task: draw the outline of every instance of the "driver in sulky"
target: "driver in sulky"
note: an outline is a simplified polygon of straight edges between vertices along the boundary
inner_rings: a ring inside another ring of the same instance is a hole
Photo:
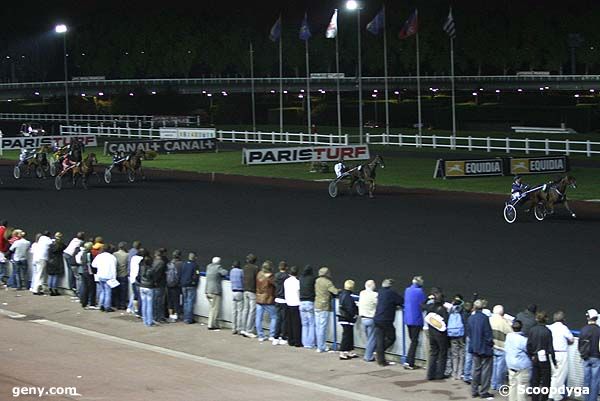
[[[344,158],[343,156],[339,159],[338,163],[336,163],[334,167],[334,171],[336,175],[336,178],[340,178],[347,170],[347,168],[345,164],[344,163]]]
[[[521,197],[522,193],[526,191],[529,187],[528,185],[522,182],[522,178],[520,175],[516,175],[512,184],[511,189],[511,197],[513,200],[517,199]]]

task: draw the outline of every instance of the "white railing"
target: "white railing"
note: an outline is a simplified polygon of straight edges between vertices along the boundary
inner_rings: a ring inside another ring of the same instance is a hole
[[[93,114],[70,114],[69,121],[75,123],[80,122],[122,124],[126,123],[149,124],[157,127],[171,125],[188,125],[190,124],[199,125],[199,116],[163,116],[141,115],[115,115]],[[30,121],[40,121],[61,122],[66,121],[66,114],[32,113],[0,113],[0,120],[15,121],[19,121],[23,122]]]
[[[420,148],[444,148],[453,150],[464,149],[469,151],[478,150],[483,150],[487,152],[498,151],[507,153],[516,152],[530,153],[537,152],[546,154],[557,153],[568,155],[573,154],[584,154],[588,157],[595,155],[600,155],[600,142],[563,140],[517,138],[467,137],[440,136],[434,135],[426,136],[398,134],[374,134],[366,133],[367,144],[376,144],[398,146],[406,146]]]
[[[224,142],[229,142],[269,144],[304,144],[327,145],[348,145],[348,135],[342,135],[310,133],[268,132],[228,131],[219,130],[217,133],[217,140]]]
[[[348,145],[348,135],[321,134],[266,132],[235,131],[219,130],[216,133],[216,137],[220,142],[242,143],[275,144],[327,145]],[[87,125],[60,125],[60,131],[61,135],[93,135],[104,137],[136,138],[143,139],[161,139],[160,130],[157,128],[144,128],[128,125],[124,127],[113,125],[107,125],[93,126],[89,124]]]

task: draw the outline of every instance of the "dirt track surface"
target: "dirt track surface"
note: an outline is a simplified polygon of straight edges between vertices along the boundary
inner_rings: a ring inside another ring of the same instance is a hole
[[[600,231],[600,204],[572,202],[578,217],[575,221],[562,211],[541,223],[522,213],[515,224],[509,225],[502,218],[503,196],[449,192],[380,188],[375,200],[346,195],[330,199],[325,184],[249,177],[214,176],[193,173],[151,172],[147,181],[128,184],[124,175],[114,174],[112,184],[96,183],[87,191],[66,185],[61,192],[54,189],[53,179],[40,180],[31,178],[12,179],[9,166],[1,166],[0,171],[4,184],[0,187],[2,218],[30,232],[30,239],[41,230],[63,231],[67,237],[80,230],[103,237],[111,243],[141,239],[147,248],[164,247],[198,251],[203,264],[218,254],[228,266],[234,259],[241,260],[250,251],[261,259],[284,260],[297,265],[330,266],[336,286],[349,278],[356,280],[359,291],[365,279],[380,280],[388,276],[396,279],[396,288],[403,289],[414,275],[424,275],[426,287],[441,286],[448,297],[459,292],[469,299],[474,291],[489,299],[491,306],[501,302],[513,315],[532,301],[551,313],[559,308],[566,311],[572,329],[583,324],[585,309],[599,307],[597,294],[598,270],[596,237]]]

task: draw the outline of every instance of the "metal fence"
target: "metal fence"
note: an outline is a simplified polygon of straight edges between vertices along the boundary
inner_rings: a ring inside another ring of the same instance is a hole
[[[69,114],[69,121],[75,123],[104,123],[117,124],[132,123],[148,125],[159,127],[162,126],[195,125],[199,125],[200,121],[199,116],[163,116],[141,115],[115,115],[93,114]],[[0,120],[11,121],[36,121],[61,122],[66,121],[66,114],[30,113],[0,113]]]
[[[410,135],[400,134],[374,134],[366,133],[367,144],[374,144],[423,148],[444,148],[453,150],[464,149],[469,151],[482,150],[487,152],[498,151],[507,153],[518,152],[529,154],[533,152],[545,153],[547,156],[551,153],[558,153],[567,155],[574,154],[584,154],[588,157],[595,155],[600,155],[600,142],[562,140],[518,138],[468,137]]]

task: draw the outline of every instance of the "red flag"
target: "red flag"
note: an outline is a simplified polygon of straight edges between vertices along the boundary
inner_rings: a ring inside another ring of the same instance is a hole
[[[399,34],[399,39],[405,39],[417,33],[418,31],[418,12],[416,8],[415,10],[404,24]]]

